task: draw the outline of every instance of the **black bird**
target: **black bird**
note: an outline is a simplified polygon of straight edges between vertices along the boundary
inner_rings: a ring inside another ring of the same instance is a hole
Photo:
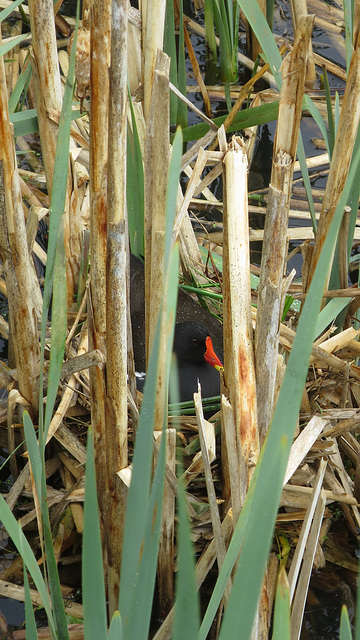
[[[202,388],[202,398],[220,395],[220,376],[215,367],[221,367],[222,349],[222,325],[208,310],[201,307],[185,292],[179,288],[173,351],[177,360],[179,371],[179,401],[192,400],[193,393],[197,391],[197,379],[199,378]],[[145,294],[144,269],[142,261],[130,253],[130,300],[135,367],[137,372],[145,372]],[[144,374],[140,373],[136,375],[138,389],[142,390],[145,378]]]
[[[173,351],[177,365],[179,394],[179,401],[182,402],[188,401],[193,399],[193,394],[198,391],[198,381],[201,383],[202,398],[207,398],[220,395],[220,376],[219,372],[222,368],[222,364],[214,350],[211,338],[208,333],[205,327],[195,322],[187,321],[175,325]]]

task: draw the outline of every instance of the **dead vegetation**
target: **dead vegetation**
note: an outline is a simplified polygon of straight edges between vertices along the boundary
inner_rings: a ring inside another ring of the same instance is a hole
[[[72,123],[65,215],[68,335],[56,408],[49,427],[46,469],[48,498],[66,611],[76,618],[83,618],[82,605],[74,601],[79,583],[87,425],[93,425],[100,510],[106,551],[110,612],[117,608],[122,532],[133,447],[141,398],[134,388],[134,372],[127,360],[131,350],[127,278],[128,237],[125,188],[127,123],[131,127],[126,84],[128,76],[144,163],[147,349],[152,345],[159,305],[164,293],[164,206],[169,168],[169,60],[161,51],[159,21],[164,2],[154,11],[156,23],[120,1],[129,29],[111,30],[109,2],[99,0],[91,10],[84,3],[78,62],[78,94],[85,112]],[[197,270],[199,282],[206,279],[198,242],[223,256],[222,280],[225,366],[221,412],[206,422],[197,399],[195,417],[168,418],[167,480],[159,558],[156,640],[171,638],[175,544],[176,446],[182,447],[193,542],[197,556],[196,577],[198,585],[206,594],[209,574],[220,569],[269,426],[295,334],[299,307],[291,308],[281,323],[285,295],[305,300],[321,244],[346,176],[358,125],[355,111],[358,64],[354,59],[352,89],[340,97],[342,121],[326,188],[312,190],[320,232],[312,250],[313,228],[302,184],[297,176],[296,148],[305,90],[322,113],[327,113],[323,93],[307,87],[306,65],[313,18],[301,21],[294,41],[280,40],[291,53],[285,59],[271,182],[260,207],[247,202],[247,164],[251,162],[255,129],[244,131],[244,140],[226,138],[225,129],[214,126],[182,156],[182,169],[189,178],[185,192],[178,190],[173,240],[179,242],[183,273]],[[8,53],[13,61],[5,77],[10,95],[30,56],[33,73],[26,95],[27,106],[37,108],[42,163],[27,154],[27,170],[15,167],[13,130],[8,117],[3,57],[1,61],[0,127],[1,143],[0,255],[2,264],[1,294],[9,301],[9,320],[1,319],[0,335],[9,342],[9,363],[1,362],[0,375],[4,398],[0,412],[0,444],[8,453],[13,483],[5,497],[34,548],[38,548],[37,509],[22,428],[22,412],[27,407],[36,422],[39,375],[40,288],[34,269],[33,253],[44,268],[48,259],[36,236],[39,220],[48,219],[62,91],[69,60],[59,31],[67,38],[74,21],[61,18],[56,42],[53,16],[46,1],[30,3],[31,45]],[[359,288],[348,286],[346,250],[338,289],[324,291],[324,298],[351,299],[341,333],[324,321],[314,343],[295,436],[288,464],[258,620],[257,637],[267,639],[279,565],[286,565],[290,587],[292,639],[299,637],[311,571],[330,563],[358,572],[351,545],[338,545],[332,530],[335,504],[341,511],[352,541],[359,539],[360,466],[359,461],[360,398],[359,333],[354,316],[359,305]],[[17,556],[1,564],[0,595],[24,600],[22,562]],[[343,34],[343,12],[318,1],[314,23],[330,34]],[[216,232],[196,238],[188,214],[199,215],[213,206],[225,215]],[[303,283],[283,277],[290,241],[296,240],[304,258]],[[328,154],[306,159],[312,176],[329,174]],[[155,425],[162,425],[166,386],[160,366]],[[266,269],[250,265],[251,242],[263,240]],[[271,89],[250,94],[254,106],[279,100],[278,93]],[[314,61],[344,80],[344,70],[314,53]],[[210,188],[218,175],[224,176],[224,201],[217,200]],[[266,213],[265,229],[249,228],[248,215]],[[17,147],[24,150],[37,142],[32,135],[16,136]],[[90,274],[87,283],[78,276],[90,250]],[[69,638],[83,638],[83,626],[69,625]],[[201,87],[210,100],[224,94],[223,89]],[[200,27],[185,17],[188,34]],[[343,228],[338,246],[347,246],[347,232]],[[261,279],[249,288],[250,271]],[[32,603],[41,605],[37,591],[31,590]],[[242,88],[232,87],[231,98],[239,98]],[[11,30],[22,30],[18,13]],[[360,236],[358,217],[354,233],[355,245]],[[14,640],[26,637],[23,630],[12,633]],[[237,102],[237,110],[251,89],[251,85]],[[231,589],[231,579],[224,593],[225,606]],[[308,226],[292,226],[297,220],[308,221]],[[111,36],[113,56],[109,74]],[[44,394],[48,368],[45,360]],[[213,167],[204,177],[204,166]],[[129,60],[128,68],[117,61]]]

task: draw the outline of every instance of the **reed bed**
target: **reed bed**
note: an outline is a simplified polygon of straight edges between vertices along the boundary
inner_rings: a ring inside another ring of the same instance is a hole
[[[0,117],[0,223],[1,295],[8,305],[0,321],[0,336],[9,343],[8,360],[1,362],[0,446],[7,451],[13,484],[0,497],[0,519],[14,557],[0,566],[0,595],[25,602],[26,629],[4,630],[7,638],[194,639],[242,637],[299,639],[312,572],[331,565],[359,572],[352,550],[358,540],[360,496],[359,287],[348,283],[348,272],[358,267],[360,169],[358,59],[358,1],[339,10],[320,0],[307,3],[317,26],[340,39],[347,63],[346,71],[312,52],[313,17],[293,6],[294,39],[275,38],[264,15],[265,7],[243,0],[233,7],[235,20],[252,35],[253,53],[263,58],[260,69],[242,53],[237,60],[255,73],[243,86],[205,86],[191,43],[192,34],[205,35],[201,25],[183,14],[181,3],[147,0],[136,10],[125,0],[84,2],[82,20],[57,16],[50,0],[29,0],[29,7],[0,0],[2,21],[11,13],[16,35],[6,35],[6,22],[2,22]],[[181,285],[223,321],[224,368],[221,374],[221,397],[209,406],[198,388],[192,410],[167,404],[179,278]],[[130,307],[130,252],[145,257],[145,342],[147,377],[144,394],[136,390]],[[257,126],[277,120],[270,186],[248,193],[247,168],[252,162]],[[299,124],[310,116],[318,127],[321,155],[306,158]],[[302,279],[287,271],[287,262],[300,250],[303,255]],[[331,94],[325,70],[344,80],[344,94]],[[336,542],[335,518],[340,516],[350,542],[341,548]],[[186,87],[184,47],[200,87]],[[227,101],[228,115],[212,118],[212,99]],[[340,639],[352,637],[347,609],[342,610]],[[263,241],[261,264],[251,264],[253,242]],[[223,214],[214,232],[205,214],[212,208]],[[188,98],[196,90],[204,97],[204,114]],[[44,221],[48,234],[46,250],[40,245],[39,222]],[[15,144],[28,158],[26,169],[15,162]],[[39,629],[33,607],[43,607],[47,622]],[[223,178],[223,200],[214,195],[214,180]],[[325,188],[314,188],[311,181],[320,175],[327,180]],[[40,140],[41,158],[35,161],[31,150]],[[259,230],[251,227],[254,214],[265,222]],[[320,64],[325,87],[314,85]],[[195,113],[199,123],[187,126],[188,113]],[[258,89],[260,79],[270,82],[270,89]],[[360,621],[351,621],[359,639]],[[170,122],[183,125],[170,133]]]

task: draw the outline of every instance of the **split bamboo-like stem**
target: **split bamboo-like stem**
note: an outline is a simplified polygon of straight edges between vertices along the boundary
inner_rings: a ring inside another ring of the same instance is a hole
[[[106,357],[106,270],[107,224],[107,177],[109,78],[111,31],[111,0],[98,0],[94,5],[91,12],[91,44],[90,59],[91,71],[90,75],[91,87],[90,136],[90,254],[91,272],[88,321],[89,325],[89,349],[97,349]],[[91,425],[92,423],[99,506],[103,531],[105,531],[105,524],[107,485],[107,479],[105,419],[105,400],[106,394],[104,368],[97,366],[90,369]]]
[[[17,372],[18,384],[20,393],[30,405],[35,416],[38,408],[38,381],[35,372],[39,370],[39,340],[37,324],[42,314],[35,301],[39,300],[39,288],[28,248],[20,181],[17,169],[13,131],[9,119],[4,63],[3,56],[0,61],[0,224],[0,256],[4,270],[9,306],[9,324],[11,341]],[[0,45],[2,41],[0,33]]]
[[[56,39],[54,10],[52,0],[32,0],[29,4],[29,11],[32,35],[32,60],[33,78],[35,89],[37,113],[48,193],[50,197],[52,192],[58,129],[58,124],[55,120],[60,115],[62,104],[62,92]],[[72,304],[77,285],[81,248],[81,222],[75,187],[77,181],[76,173],[72,182],[70,168],[69,169],[65,209],[64,228],[66,261],[67,291],[68,307]]]
[[[58,129],[57,124],[48,116],[51,111],[61,112],[62,95],[56,39],[53,2],[49,0],[30,0],[29,5],[29,13],[32,37],[32,54],[33,79],[35,86],[35,92],[37,104],[37,113],[48,192],[51,196],[53,180],[54,166]]]
[[[292,18],[294,34],[295,32],[295,35],[299,24],[303,17],[308,16],[308,9],[306,0],[290,0],[290,6]],[[307,86],[311,88],[316,80],[316,72],[311,39],[311,34],[310,34],[308,54],[306,65],[306,73],[305,82]]]
[[[308,285],[310,285],[324,242],[347,178],[354,145],[360,120],[360,102],[359,98],[360,92],[360,4],[357,0],[354,7],[354,47],[347,79],[343,101],[330,169],[324,196],[309,272]]]
[[[147,363],[153,341],[160,308],[164,298],[165,221],[166,207],[167,182],[169,163],[169,128],[170,124],[169,107],[170,94],[169,85],[170,58],[161,51],[158,51],[156,62],[150,108],[147,121],[147,128],[145,144],[145,299],[146,321],[146,353]],[[163,421],[167,393],[165,376],[166,366],[166,336],[165,331],[161,331],[156,405],[155,410],[155,425],[161,428]]]
[[[143,34],[143,61],[144,76],[143,80],[144,84],[144,115],[147,122],[150,111],[151,98],[158,52],[162,50],[163,46],[164,26],[165,18],[166,0],[150,0],[143,4],[142,18]]]
[[[225,170],[224,175],[224,252],[223,268],[224,322],[224,360],[225,380],[230,402],[233,408],[238,442],[238,452],[240,457],[241,497],[242,504],[245,498],[250,478],[249,467],[255,466],[258,455],[258,435],[257,426],[255,368],[253,346],[251,312],[251,297],[247,197],[247,161],[242,141],[234,136],[224,159]]]
[[[287,232],[292,179],[300,122],[305,78],[306,60],[313,19],[309,15],[299,23],[293,51],[287,55],[282,64],[283,82],[279,107],[279,115],[274,147],[274,153],[265,225],[258,296],[258,306],[255,342],[259,436],[261,444],[264,439],[272,417],[276,376],[280,320],[283,299],[282,286],[287,248]]]
[[[127,38],[128,0],[113,0],[112,7],[109,124],[109,150],[107,194],[108,230],[108,243],[106,283],[107,300],[106,317],[107,378],[106,424],[107,469],[108,475],[108,504],[106,518],[108,569],[108,592],[110,617],[118,608],[120,565],[126,506],[126,489],[116,472],[128,466],[127,433],[127,288],[126,283],[128,279],[127,264],[126,175],[127,107]]]

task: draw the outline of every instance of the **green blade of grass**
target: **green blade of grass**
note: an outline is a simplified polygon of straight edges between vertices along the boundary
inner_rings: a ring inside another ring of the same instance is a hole
[[[178,52],[178,88],[185,97],[187,95],[186,86],[186,78],[185,55],[184,33],[183,26],[183,0],[180,0],[179,5],[180,14],[179,17],[179,29]],[[183,128],[187,127],[188,122],[187,113],[187,106],[183,101],[178,99],[177,114],[177,124]]]
[[[28,451],[36,488],[39,500],[41,503],[42,489],[42,472],[43,474],[42,460],[39,449],[38,441],[36,437],[35,430],[31,419],[27,411],[24,411],[23,416],[23,424],[27,449]]]
[[[347,609],[345,605],[342,606],[340,621],[340,634],[339,636],[340,640],[352,640],[352,635],[350,623]]]
[[[136,578],[136,583],[129,613],[124,630],[124,640],[131,640],[135,638],[146,640],[149,635],[149,631],[155,583],[159,543],[160,536],[166,460],[166,447],[165,424],[164,424],[159,453],[147,510],[147,515],[142,554],[140,563]]]
[[[346,59],[346,69],[348,74],[353,50],[353,0],[344,0],[343,4],[344,8],[345,35]]]
[[[45,410],[45,423],[44,443],[46,440],[54,406],[57,395],[64,355],[67,326],[67,292],[66,263],[64,245],[64,227],[63,221],[59,228],[54,265],[52,306],[52,317],[51,340],[50,359],[49,363],[47,400]]]
[[[107,628],[106,605],[106,599],[102,558],[102,549],[97,497],[95,467],[91,429],[89,429],[87,447],[85,487],[84,520],[82,555],[82,585],[84,616],[84,632],[86,640],[101,640],[106,638]]]
[[[228,128],[228,133],[238,131],[253,126],[267,123],[276,120],[278,115],[278,109],[279,103],[275,101],[270,103],[247,109],[240,111],[235,118],[232,125]],[[183,141],[186,142],[199,139],[205,135],[210,129],[209,125],[205,123],[200,123],[183,129]],[[213,122],[219,127],[223,124],[227,116],[220,116],[213,119]]]
[[[123,640],[123,635],[121,617],[119,612],[115,611],[112,618],[107,639],[108,640]]]
[[[164,29],[164,51],[170,58],[170,67],[169,78],[171,83],[178,89],[177,76],[177,68],[176,45],[175,27],[174,6],[173,0],[166,0],[165,28]],[[178,98],[171,90],[170,95],[170,124],[175,125],[177,121]]]
[[[37,630],[36,625],[34,613],[31,599],[29,583],[25,564],[23,568],[24,580],[25,604],[25,616],[26,638],[28,640],[38,640]]]
[[[253,2],[253,0],[237,0],[252,28],[261,46],[266,62],[268,63],[273,74],[277,85],[280,89],[281,83],[281,79],[280,68],[282,60],[273,35],[265,18],[257,2]]]
[[[25,536],[16,519],[2,496],[0,494],[0,519],[4,527],[8,533],[22,558],[30,574],[42,601],[47,617],[49,626],[55,638],[55,624],[53,616],[49,597],[44,580],[35,556]]]
[[[27,64],[25,63],[19,76],[15,86],[12,92],[8,102],[9,114],[14,113],[18,105],[22,95],[26,91],[25,87],[27,87],[32,73],[32,70],[29,58],[26,58]],[[37,115],[36,120],[37,122]]]
[[[6,53],[14,48],[24,40],[29,37],[29,33],[25,33],[16,37],[9,42],[7,42],[0,46],[0,56],[2,56],[6,54]]]
[[[285,569],[286,568],[282,567],[279,574],[276,595],[274,615],[273,632],[272,640],[290,640],[290,601],[289,586]]]
[[[182,482],[179,482],[178,501],[178,527],[177,531],[178,549],[178,567],[176,583],[175,613],[174,620],[172,640],[197,640],[200,623],[200,617],[197,587],[195,579],[194,552],[191,542],[191,531],[187,513],[185,490]]]
[[[335,141],[335,126],[331,98],[329,83],[328,79],[327,70],[325,66],[322,67],[323,74],[326,103],[328,120],[329,134],[329,146],[328,150],[329,156],[329,161],[331,162]]]
[[[0,13],[0,22],[4,21],[11,13],[25,0],[14,0],[9,6],[3,9]]]
[[[127,164],[127,206],[128,216],[129,238],[132,253],[137,256],[144,256],[144,171],[139,138],[133,106],[130,94],[129,95],[129,101],[132,125],[132,131],[128,125]]]

